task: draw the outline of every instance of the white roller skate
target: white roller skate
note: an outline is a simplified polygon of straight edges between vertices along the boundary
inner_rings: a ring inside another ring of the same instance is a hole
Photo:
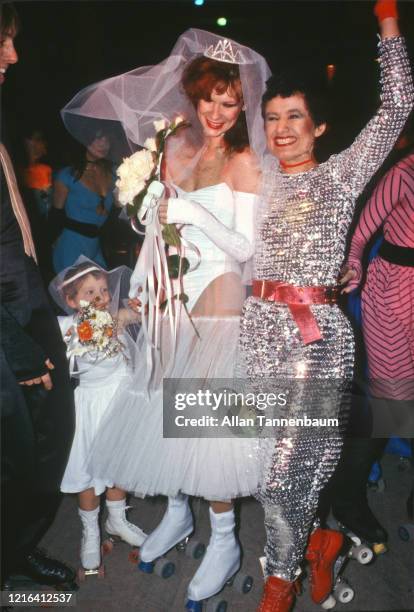
[[[108,512],[108,517],[105,525],[105,529],[111,540],[121,539],[133,547],[141,547],[147,536],[140,528],[127,520],[126,515],[127,508],[125,499],[117,501],[106,500],[106,504]]]
[[[95,509],[90,511],[79,509],[79,514],[82,524],[83,531],[82,532],[80,556],[82,566],[78,572],[78,576],[79,580],[84,580],[86,576],[92,575],[96,575],[100,578],[104,577],[105,571],[101,561],[102,556],[101,552],[99,522],[98,523],[99,511],[99,506]]]
[[[227,584],[232,583],[233,578],[240,567],[240,548],[235,536],[234,530],[235,526],[234,510],[222,513],[216,513],[209,509],[212,533],[206,553],[201,564],[188,587],[186,609],[196,612],[202,610],[202,602],[219,592]],[[248,592],[252,585],[251,577],[242,577],[250,580],[235,588],[241,592]],[[238,577],[233,581],[238,583]],[[211,607],[209,602],[206,607]]]
[[[140,560],[139,568],[146,573],[153,573],[154,569],[157,574],[164,578],[170,577],[174,573],[175,569],[174,564],[166,559],[160,559],[164,554],[189,536],[193,530],[193,517],[188,502],[188,496],[179,494],[177,497],[169,497],[167,510],[161,522],[155,530],[148,536],[143,545],[140,552]]]

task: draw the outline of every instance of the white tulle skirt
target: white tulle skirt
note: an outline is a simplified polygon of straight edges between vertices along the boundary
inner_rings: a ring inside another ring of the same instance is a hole
[[[127,383],[119,387],[95,437],[89,468],[95,478],[113,482],[118,486],[139,496],[160,494],[174,496],[180,492],[213,500],[229,500],[236,497],[252,495],[257,490],[259,474],[257,456],[257,439],[235,437],[229,438],[163,438],[163,396],[161,371],[156,372],[154,377],[158,382],[148,395],[146,391],[145,368],[144,363]],[[232,378],[234,373],[239,332],[239,317],[234,316],[225,318],[203,317],[194,320],[200,338],[195,334],[190,322],[186,317],[181,323],[173,367],[168,373],[168,378]],[[144,351],[140,357],[145,359]]]

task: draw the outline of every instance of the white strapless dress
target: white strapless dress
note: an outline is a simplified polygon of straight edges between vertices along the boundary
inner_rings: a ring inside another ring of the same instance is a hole
[[[186,307],[190,313],[203,292],[213,280],[226,273],[233,272],[241,276],[241,264],[219,249],[198,227],[191,225],[184,225],[180,231],[183,238],[198,248],[201,256],[200,261],[196,269],[184,276],[184,288],[189,300]],[[195,201],[201,205],[219,220],[224,225],[230,229],[234,227],[235,214],[233,193],[225,182],[189,192],[176,187],[178,197]],[[188,250],[185,256],[189,259],[191,268],[199,259],[193,251]]]
[[[255,493],[258,484],[257,443],[254,438],[243,438],[230,434],[225,438],[163,438],[163,404],[162,371],[155,374],[156,385],[148,393],[146,389],[145,341],[141,338],[142,355],[135,372],[128,382],[120,385],[96,435],[89,468],[95,477],[109,481],[139,496],[162,494],[175,497],[179,492],[212,500],[226,500]],[[233,378],[239,334],[239,316],[212,316],[194,317],[192,324],[182,308],[173,368],[168,373],[168,378],[187,379]],[[241,265],[220,250],[195,226],[185,225],[181,231],[182,236],[199,248],[201,259],[199,266],[183,277],[184,292],[189,296],[188,308],[189,312],[211,282],[228,273],[241,277]],[[233,193],[225,182],[191,192],[179,190],[179,197],[196,201],[230,229],[234,227],[235,214]],[[186,256],[193,262],[195,257],[190,251]]]

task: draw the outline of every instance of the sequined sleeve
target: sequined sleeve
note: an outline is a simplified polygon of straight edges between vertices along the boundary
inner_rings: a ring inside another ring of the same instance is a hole
[[[414,98],[414,90],[410,65],[403,37],[395,37],[382,40],[379,44],[379,56],[381,72],[381,103],[377,112],[350,147],[336,157],[342,181],[350,187],[355,198],[359,195],[371,177],[380,166],[393,146],[401,131],[413,106]]]

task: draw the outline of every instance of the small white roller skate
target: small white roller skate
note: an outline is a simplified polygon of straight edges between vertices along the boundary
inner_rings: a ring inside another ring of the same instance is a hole
[[[102,552],[100,539],[99,518],[99,507],[94,510],[88,511],[79,509],[79,513],[83,528],[81,542],[80,557],[82,566],[78,571],[78,579],[83,582],[87,576],[95,575],[99,578],[103,578],[105,574],[105,569],[102,560]]]
[[[130,553],[129,558],[131,562],[137,563],[139,555],[138,548],[142,546],[147,536],[140,528],[127,520],[126,516],[126,512],[130,507],[126,506],[126,501],[124,500],[114,501],[107,500],[106,504],[108,512],[108,517],[105,524],[105,530],[109,537],[103,542],[103,548],[105,553],[111,553],[114,543],[122,540],[135,549]]]

